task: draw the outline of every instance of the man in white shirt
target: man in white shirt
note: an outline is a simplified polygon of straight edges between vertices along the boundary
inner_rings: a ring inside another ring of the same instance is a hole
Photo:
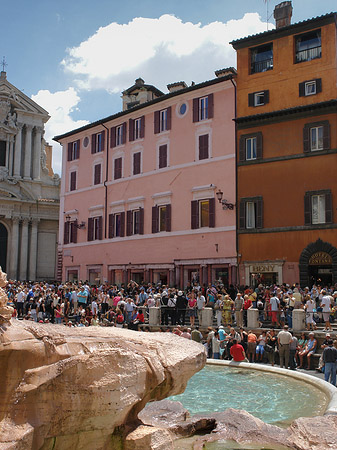
[[[323,316],[323,320],[325,321],[325,327],[324,331],[332,331],[332,328],[330,322],[330,314],[332,298],[331,296],[327,294],[327,291],[323,289],[321,292],[322,296],[321,304]]]
[[[23,316],[24,308],[23,309],[25,299],[26,297],[26,295],[19,287],[18,291],[19,291],[16,298],[17,316],[18,317]]]
[[[278,337],[279,356],[280,364],[280,368],[283,368],[283,362],[285,367],[287,369],[288,369],[290,350],[290,344],[292,340],[292,336],[290,332],[288,331],[288,327],[289,326],[285,325],[283,330],[279,332]]]
[[[199,323],[200,326],[201,324],[201,312],[204,308],[206,302],[205,298],[202,294],[201,291],[198,291],[197,298],[197,311]]]

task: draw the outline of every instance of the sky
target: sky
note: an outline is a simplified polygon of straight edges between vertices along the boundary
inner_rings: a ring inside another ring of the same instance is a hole
[[[135,78],[142,77],[147,84],[153,84],[165,93],[167,84],[178,81],[184,81],[189,85],[214,78],[214,70],[236,65],[236,55],[229,41],[274,28],[273,9],[282,0],[206,0],[121,0],[17,0],[13,2],[1,2],[2,22],[0,34],[0,58],[6,57],[7,80],[21,90],[49,112],[50,118],[45,127],[45,140],[53,146],[53,168],[56,173],[61,174],[61,147],[53,141],[53,137],[115,113],[122,109],[121,92],[134,84]],[[293,0],[293,23],[328,13],[337,9],[336,0]]]

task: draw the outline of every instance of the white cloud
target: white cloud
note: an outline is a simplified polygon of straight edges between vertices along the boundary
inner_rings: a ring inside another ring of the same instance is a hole
[[[142,76],[146,82],[153,84],[164,90],[166,84],[179,80],[184,79],[188,82],[192,80],[199,82],[213,77],[216,69],[235,65],[235,53],[228,41],[267,30],[266,26],[257,13],[246,13],[242,19],[229,21],[225,23],[216,21],[203,26],[199,23],[184,22],[175,16],[165,14],[158,19],[140,18],[135,18],[127,24],[112,23],[105,27],[99,28],[95,34],[84,41],[77,47],[67,49],[68,54],[62,63],[66,71],[72,74],[76,79],[77,86],[81,89],[91,90],[102,88],[114,93],[119,93],[124,89],[130,86],[138,76]]]
[[[62,161],[61,146],[52,140],[54,136],[59,135],[88,124],[89,122],[85,120],[73,120],[71,114],[79,103],[80,99],[79,95],[73,87],[71,87],[66,90],[53,93],[48,90],[40,90],[37,94],[32,96],[32,99],[38,104],[48,111],[51,117],[45,127],[45,139],[49,144],[53,145],[53,168],[56,173],[61,174],[61,165]]]

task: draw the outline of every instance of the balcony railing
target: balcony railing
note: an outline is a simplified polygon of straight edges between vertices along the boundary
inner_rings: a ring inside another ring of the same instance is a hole
[[[273,58],[270,58],[268,59],[251,63],[251,73],[258,73],[267,71],[273,69]]]
[[[296,53],[296,62],[311,61],[311,60],[321,58],[321,46],[317,46],[319,47],[314,47],[309,49],[298,51]]]

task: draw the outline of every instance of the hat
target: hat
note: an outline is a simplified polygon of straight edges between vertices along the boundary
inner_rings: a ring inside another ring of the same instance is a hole
[[[314,336],[314,334],[315,333],[311,332],[310,331],[309,336]]]
[[[222,329],[223,329],[225,328],[221,325],[217,328]]]
[[[183,294],[183,293],[180,289],[178,292],[178,296],[182,296]]]

